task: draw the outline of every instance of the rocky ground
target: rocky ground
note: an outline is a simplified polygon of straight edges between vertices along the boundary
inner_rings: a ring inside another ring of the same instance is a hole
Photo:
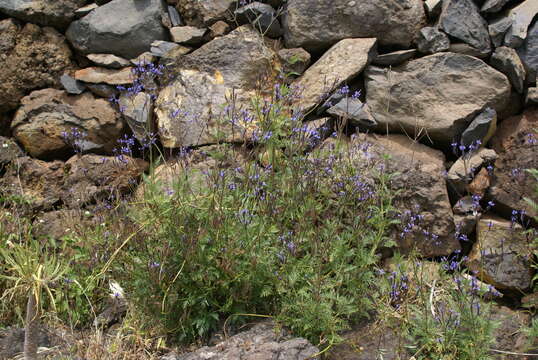
[[[223,130],[219,121],[230,110],[223,106],[233,95],[236,106],[247,106],[257,93],[267,94],[282,80],[301,92],[292,107],[313,128],[327,127],[313,145],[325,147],[344,118],[347,133],[360,132],[353,141],[370,144],[373,155],[390,154],[389,170],[397,173],[391,184],[397,192],[395,203],[403,215],[421,214],[420,224],[393,236],[401,253],[416,251],[421,258],[434,262],[460,251],[469,256],[465,266],[510,299],[494,308],[502,324],[498,334],[501,351],[525,352],[520,338],[512,335],[519,324],[529,324],[536,304],[534,255],[529,250],[529,236],[514,235],[514,226],[535,227],[538,214],[526,199],[538,202],[535,179],[525,169],[538,169],[538,0],[270,0],[266,1],[204,0],[54,0],[0,0],[0,214],[4,198],[22,196],[29,199],[22,210],[43,236],[62,237],[64,219],[101,204],[128,193],[145,191],[136,185],[150,166],[145,151],[155,144],[169,160],[154,172],[165,175],[175,155],[185,148],[206,149],[220,142],[257,144],[260,136],[244,121]],[[308,359],[320,351],[304,339],[274,333],[271,326],[263,322],[244,333],[233,336],[219,344],[182,355],[168,354],[165,359]],[[384,359],[398,359],[401,347],[393,330],[365,323],[345,336],[349,343],[336,347],[329,357],[343,359],[374,359],[380,346],[387,349]],[[0,356],[12,356],[17,341],[5,335],[0,343]],[[382,343],[371,341],[381,333]],[[352,344],[362,344],[358,354]],[[218,141],[215,132],[224,131]]]

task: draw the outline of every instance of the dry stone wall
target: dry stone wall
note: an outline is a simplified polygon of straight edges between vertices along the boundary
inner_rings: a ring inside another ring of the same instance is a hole
[[[538,0],[238,0],[54,0],[0,0],[0,136],[0,193],[32,194],[31,213],[85,206],[112,184],[129,192],[131,179],[148,170],[145,160],[122,156],[119,148],[136,140],[125,135],[133,133],[142,146],[146,129],[154,133],[150,141],[170,150],[216,144],[213,132],[219,128],[218,118],[226,112],[225,102],[234,94],[238,104],[247,104],[256,90],[267,91],[283,80],[303,93],[294,108],[309,121],[333,124],[342,117],[351,119],[349,131],[362,133],[351,141],[369,143],[378,155],[389,152],[393,157],[389,167],[401,174],[392,184],[400,194],[396,205],[418,226],[397,241],[402,251],[417,249],[423,257],[446,256],[463,248],[470,237],[477,236],[470,265],[488,282],[510,289],[529,291],[530,265],[514,252],[502,259],[503,275],[494,275],[476,259],[486,256],[476,246],[496,249],[505,237],[516,249],[521,239],[507,235],[506,224],[514,215],[526,221],[537,215],[523,198],[537,200],[533,180],[526,169],[538,168]],[[493,245],[481,238],[486,220],[475,221],[486,212],[501,229]],[[242,126],[226,135],[226,141],[256,143],[256,137]],[[110,167],[115,155],[128,166],[119,171]],[[239,139],[237,133],[250,135]]]

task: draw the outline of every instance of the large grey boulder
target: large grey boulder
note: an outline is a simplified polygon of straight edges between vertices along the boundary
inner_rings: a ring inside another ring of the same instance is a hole
[[[232,131],[232,123],[221,124],[226,115],[225,106],[234,94],[236,107],[250,105],[258,81],[265,77],[264,85],[271,89],[274,80],[271,75],[275,73],[277,57],[273,50],[264,45],[261,35],[249,26],[243,26],[225,36],[217,38],[191,53],[177,58],[170,68],[174,80],[162,89],[156,101],[155,110],[161,143],[166,147],[171,148],[215,143],[217,129],[220,133],[230,130],[225,136],[234,136],[244,137],[240,130]]]
[[[283,20],[284,36],[286,47],[302,47],[308,50],[325,50],[340,40],[347,38],[376,37],[382,45],[396,45],[404,47],[409,47],[418,31],[425,25],[426,19],[422,0],[402,0],[398,2],[387,0],[289,0]]]
[[[375,38],[367,38],[365,39],[345,39],[340,41],[332,47],[297,80],[295,84],[301,91],[301,97],[297,106],[302,110],[307,111],[324,100],[336,89],[362,72],[365,67],[376,57],[377,47],[377,42]]]
[[[264,322],[254,326],[249,330],[240,333],[212,347],[205,346],[193,352],[179,355],[171,354],[161,357],[161,360],[260,360],[264,359],[287,360],[315,360],[319,359],[319,350],[305,339],[301,338],[292,338],[285,329],[283,333],[275,332],[275,325],[270,322]]]
[[[104,153],[111,153],[123,129],[123,122],[118,114],[112,107],[109,102],[103,99],[95,99],[91,93],[87,92],[81,95],[73,96],[59,90],[51,89],[45,89],[32,92],[29,96],[22,99],[22,105],[16,113],[11,126],[13,134],[31,156],[43,159],[58,158],[64,158],[73,151],[72,145],[76,145],[79,150],[93,151]],[[66,138],[65,133],[72,134],[73,129],[86,136]]]
[[[528,32],[524,43],[518,50],[518,52],[527,72],[527,83],[534,83],[537,77],[538,73],[538,20],[530,28]]]
[[[516,51],[511,48],[503,46],[497,48],[491,57],[490,64],[495,68],[505,74],[509,79],[515,90],[519,93],[523,93],[526,74],[525,69]]]
[[[439,20],[439,26],[445,33],[458,39],[481,51],[489,51],[491,47],[488,29],[488,25],[485,20],[481,17],[477,5],[471,0],[447,0],[443,2],[443,8]]]
[[[167,40],[167,32],[161,23],[161,15],[166,13],[166,3],[162,0],[114,0],[104,5],[99,7],[83,18],[74,22],[69,26],[66,35],[73,47],[84,54],[93,53],[101,53],[112,54],[129,59],[134,58],[144,52],[149,50],[151,43],[155,40]]]
[[[86,4],[86,0],[2,0],[0,3],[0,12],[27,22],[34,23],[43,26],[51,26],[63,29],[68,26],[75,16],[75,11]]]
[[[393,68],[390,72],[386,69],[370,66],[365,70],[365,82],[367,90],[367,102],[374,117],[379,124],[378,129],[382,131],[405,132],[409,134],[426,133],[434,141],[446,144],[457,138],[478,113],[490,106],[498,112],[506,106],[510,92],[510,85],[506,76],[475,57],[451,53],[439,53],[411,61],[401,66]]]

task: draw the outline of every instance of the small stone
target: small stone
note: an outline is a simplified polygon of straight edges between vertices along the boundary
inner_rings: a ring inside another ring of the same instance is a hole
[[[377,125],[377,123],[373,117],[369,109],[367,104],[362,103],[359,99],[354,99],[350,97],[346,97],[339,102],[334,106],[327,110],[328,113],[339,118],[348,120],[352,125],[357,126],[373,127]]]
[[[256,30],[265,35],[272,38],[276,38],[282,35],[282,30],[275,10],[269,5],[255,1],[250,3],[235,10],[236,20],[241,24],[250,23]]]
[[[207,29],[203,29],[190,26],[181,26],[177,27],[170,28],[170,33],[173,41],[177,43],[191,45],[197,45],[203,42]]]
[[[416,40],[418,48],[420,52],[428,54],[432,54],[448,50],[450,45],[450,41],[447,35],[435,27],[426,27],[421,29]]]
[[[75,79],[88,83],[104,83],[110,85],[122,85],[131,84],[133,80],[131,69],[131,67],[124,68],[120,70],[116,70],[96,67],[89,67],[75,72]]]
[[[89,14],[89,13],[100,6],[94,3],[92,4],[90,4],[76,10],[75,11],[75,15],[77,18],[81,18]]]
[[[170,19],[172,27],[175,27],[184,25],[184,24],[179,13],[176,9],[176,8],[172,6],[168,6],[168,12]]]
[[[526,38],[528,29],[529,29],[533,19],[538,12],[538,1],[534,0],[527,0],[510,10],[507,15],[508,18],[512,19],[512,26],[506,33],[504,41],[505,45],[513,48],[517,48],[521,46]]]
[[[14,140],[12,139],[0,136],[0,170],[4,168],[4,166],[8,164],[17,158],[24,156],[24,153]]]
[[[418,50],[412,49],[408,50],[402,50],[385,54],[378,55],[375,59],[371,62],[376,65],[387,66],[394,65],[398,65],[412,58],[416,55],[417,51]]]
[[[527,96],[526,97],[525,104],[528,106],[534,105],[538,105],[538,87],[531,87],[533,88],[528,88]]]
[[[157,40],[159,41],[154,41],[151,45],[150,51],[152,55],[158,57],[162,57],[169,52],[174,49],[179,47],[181,46],[173,42],[161,41]]]
[[[311,56],[308,52],[301,48],[294,48],[292,49],[282,49],[278,51],[278,55],[282,63],[283,68],[282,70],[285,74],[296,75],[300,75],[307,69],[310,64]]]
[[[131,63],[127,60],[117,56],[110,54],[87,54],[87,58],[95,64],[104,67],[109,68],[118,69],[129,66]]]
[[[524,231],[520,225],[494,216],[487,216],[479,220],[477,227],[477,241],[472,248],[467,264],[470,269],[478,272],[478,277],[482,280],[500,289],[523,291],[529,288],[531,284],[532,274],[530,259],[530,251]]]
[[[490,62],[492,66],[506,75],[514,88],[519,93],[523,93],[526,74],[524,66],[517,52],[511,48],[505,46],[496,48],[491,58]]]
[[[481,9],[481,12],[488,13],[494,13],[499,11],[511,0],[487,0],[483,5]]]
[[[481,59],[487,58],[491,52],[487,51],[483,51],[475,48],[465,43],[453,43],[455,44],[451,44],[448,50],[449,52],[461,54],[475,57]]]
[[[454,222],[456,227],[456,231],[458,234],[471,235],[475,230],[477,222],[477,216],[472,214],[462,215],[458,214],[454,214]]]
[[[65,74],[61,76],[60,81],[62,85],[68,94],[71,94],[78,95],[85,91],[85,87],[83,83],[68,75],[69,74]]]
[[[118,91],[115,87],[110,85],[104,84],[98,84],[86,83],[85,85],[94,95],[108,99],[109,99],[117,95]]]
[[[212,38],[226,35],[230,30],[230,25],[227,23],[223,21],[217,21],[217,22],[210,26],[210,34]]]
[[[482,168],[467,187],[468,192],[474,195],[478,195],[483,197],[486,191],[489,187],[491,182],[487,169]]]
[[[131,58],[131,63],[136,66],[140,65],[141,64],[147,64],[155,62],[157,58],[150,52],[145,52],[136,58],[132,59]]]
[[[467,195],[458,200],[454,206],[453,209],[454,214],[463,215],[465,215],[472,214],[475,209],[475,205],[473,200],[471,196]]]
[[[494,47],[498,47],[502,45],[504,40],[505,35],[508,30],[512,24],[512,20],[507,17],[503,17],[490,23],[488,27],[488,31],[492,41]]]
[[[464,193],[466,185],[472,181],[475,172],[483,166],[489,163],[493,163],[497,158],[497,154],[494,150],[482,148],[477,151],[460,157],[450,168],[447,175],[447,182],[457,193]]]
[[[151,96],[143,92],[140,92],[133,97],[121,96],[119,102],[120,107],[123,109],[122,113],[124,118],[131,129],[135,137],[142,143],[143,141],[148,139],[149,134],[154,133],[153,118],[153,101]]]
[[[479,142],[484,145],[493,135],[496,129],[497,119],[497,114],[495,110],[491,108],[487,108],[477,116],[474,119],[463,133],[460,142],[462,146],[468,147]]]

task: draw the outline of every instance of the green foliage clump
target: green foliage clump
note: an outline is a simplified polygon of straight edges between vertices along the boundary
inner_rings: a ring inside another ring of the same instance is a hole
[[[371,307],[371,300],[368,296],[375,283],[374,266],[381,246],[392,246],[387,237],[393,211],[388,183],[390,177],[382,168],[358,166],[361,149],[335,141],[335,149],[324,148],[304,155],[305,134],[300,119],[289,116],[284,106],[255,103],[249,116],[257,126],[255,134],[263,147],[258,155],[248,154],[261,161],[240,161],[230,166],[226,160],[239,158],[238,152],[246,149],[222,145],[209,154],[212,161],[207,167],[188,166],[189,156],[179,161],[173,185],[163,192],[163,185],[153,178],[146,179],[144,200],[132,209],[132,217],[143,229],[143,239],[128,244],[130,283],[126,285],[139,310],[149,317],[159,317],[169,333],[187,342],[216,330],[227,320],[227,324],[237,324],[252,315],[272,316],[295,332],[317,344],[331,344],[339,341],[339,334],[355,319],[366,316]]]

